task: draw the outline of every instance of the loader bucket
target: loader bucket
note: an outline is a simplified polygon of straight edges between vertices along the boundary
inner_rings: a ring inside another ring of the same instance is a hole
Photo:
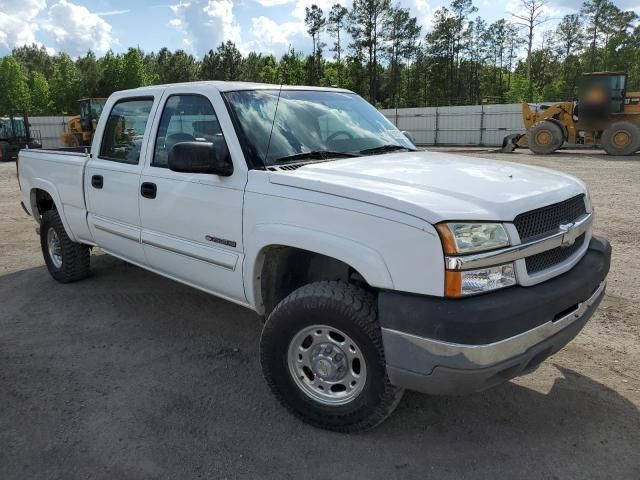
[[[523,134],[511,134],[503,138],[501,153],[512,153],[518,146],[518,142],[523,136]]]

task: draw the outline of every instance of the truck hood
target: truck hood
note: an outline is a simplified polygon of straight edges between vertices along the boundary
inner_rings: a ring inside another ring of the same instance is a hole
[[[584,184],[575,177],[548,169],[495,160],[489,160],[436,152],[421,151],[417,152],[398,152],[381,155],[343,159],[305,165],[294,170],[269,171],[270,183],[309,190],[352,199],[403,212],[432,223],[447,220],[474,220],[511,221],[520,213],[561,201],[586,191]]]

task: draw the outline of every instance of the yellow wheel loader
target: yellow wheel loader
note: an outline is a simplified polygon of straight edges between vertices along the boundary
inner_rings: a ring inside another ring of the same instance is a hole
[[[627,75],[622,72],[598,72],[584,74],[577,100],[557,103],[536,105],[524,103],[522,107],[524,125],[526,133],[506,136],[503,141],[502,152],[511,152],[519,147],[527,147],[536,154],[551,154],[561,147],[602,147],[609,155],[631,155],[640,149],[640,92],[626,92]]]
[[[107,100],[103,98],[86,98],[78,100],[80,107],[80,115],[74,116],[67,121],[66,130],[60,136],[61,142],[68,147],[90,146],[96,128],[98,119]]]

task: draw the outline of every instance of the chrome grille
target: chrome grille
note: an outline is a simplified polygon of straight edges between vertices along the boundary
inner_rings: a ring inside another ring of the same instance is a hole
[[[581,248],[585,240],[585,235],[584,233],[578,237],[573,245],[566,247],[558,247],[526,258],[525,261],[528,274],[534,274],[552,267],[567,260]]]
[[[572,222],[586,213],[584,195],[581,194],[564,201],[524,213],[517,216],[514,221],[515,226],[521,239],[522,243],[538,238],[550,235],[557,232],[560,225]]]

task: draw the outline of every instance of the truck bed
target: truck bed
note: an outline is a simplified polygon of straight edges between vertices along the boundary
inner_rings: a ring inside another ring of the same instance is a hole
[[[78,240],[77,235],[88,234],[86,219],[86,207],[84,195],[84,172],[86,164],[89,158],[89,154],[83,152],[86,147],[82,147],[82,152],[67,149],[24,149],[19,152],[17,168],[22,195],[22,201],[27,211],[38,221],[40,216],[37,207],[38,190],[43,190],[49,193],[57,205],[61,206],[60,216],[71,239]]]

